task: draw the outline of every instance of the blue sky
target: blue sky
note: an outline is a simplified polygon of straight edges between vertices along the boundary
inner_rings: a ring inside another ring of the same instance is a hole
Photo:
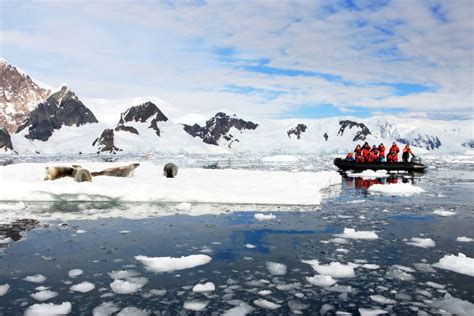
[[[249,117],[266,117],[277,118],[300,117],[316,118],[343,115],[366,117],[373,115],[424,116],[435,118],[473,118],[473,2],[468,0],[452,1],[372,1],[368,0],[336,1],[121,1],[110,1],[19,1],[1,2],[1,56],[43,82],[55,87],[64,81],[88,104],[112,108],[141,100],[159,98],[167,102],[167,110],[172,117],[192,113],[208,116],[218,111],[226,111]]]

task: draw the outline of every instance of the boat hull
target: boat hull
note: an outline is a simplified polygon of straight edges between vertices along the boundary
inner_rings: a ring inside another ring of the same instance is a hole
[[[393,163],[383,162],[361,163],[346,161],[340,158],[336,158],[333,163],[340,169],[345,171],[348,170],[362,171],[365,170],[375,170],[400,171],[419,172],[423,172],[428,167],[425,165],[420,163],[404,162],[399,162]]]

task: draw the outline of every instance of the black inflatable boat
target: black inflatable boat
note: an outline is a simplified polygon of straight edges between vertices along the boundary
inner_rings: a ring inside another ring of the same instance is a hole
[[[345,159],[337,158],[334,160],[334,164],[340,169],[344,171],[349,170],[361,171],[364,170],[376,170],[399,171],[419,172],[423,172],[428,167],[420,162],[422,160],[417,160],[410,162],[398,162],[394,163],[382,162],[362,163],[358,163],[344,160]]]

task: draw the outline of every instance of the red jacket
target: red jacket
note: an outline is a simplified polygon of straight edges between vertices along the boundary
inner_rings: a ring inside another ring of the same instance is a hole
[[[379,145],[378,149],[379,151],[379,155],[381,156],[385,156],[385,146],[383,145]]]
[[[395,144],[396,145],[392,145],[390,148],[389,152],[394,152],[398,154],[400,152],[399,147]]]

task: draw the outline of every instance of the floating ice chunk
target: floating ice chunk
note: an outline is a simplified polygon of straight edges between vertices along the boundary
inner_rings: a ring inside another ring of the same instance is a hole
[[[128,230],[127,230],[122,230],[118,232],[121,234],[128,234],[132,232]]]
[[[76,234],[84,234],[88,232],[85,230],[80,229],[76,231]]]
[[[356,200],[348,201],[347,204],[354,204],[363,203],[366,201],[363,199],[358,199],[360,200]]]
[[[243,246],[249,249],[257,248],[256,247],[256,246],[252,244],[247,243],[247,244]]]
[[[13,242],[13,241],[10,237],[6,237],[4,238],[0,236],[0,245],[3,244],[7,244]]]
[[[209,301],[202,301],[194,300],[192,301],[186,301],[183,306],[185,308],[183,309],[194,311],[201,311],[205,309],[209,303]]]
[[[409,242],[406,242],[406,244],[418,247],[424,248],[428,248],[435,247],[436,245],[436,243],[430,238],[424,238],[412,237]]]
[[[453,216],[457,214],[457,213],[452,211],[448,211],[440,209],[441,210],[437,210],[433,211],[433,213],[439,216],[444,217]]]
[[[176,210],[181,211],[190,211],[192,208],[192,204],[187,202],[181,202],[183,203],[179,203],[176,207]]]
[[[254,308],[248,304],[243,302],[239,304],[239,305],[224,312],[223,316],[244,316],[253,312],[254,310]]]
[[[52,303],[35,304],[28,307],[25,312],[23,316],[34,316],[57,315],[64,315],[69,314],[72,310],[72,306],[70,302],[63,302],[63,303],[56,305]]]
[[[356,231],[355,229],[351,228],[344,228],[344,232],[341,234],[335,234],[335,236],[343,238],[356,239],[364,239],[369,240],[378,239],[378,235],[373,231]]]
[[[355,277],[354,266],[350,264],[345,265],[338,262],[332,262],[328,264],[324,265],[319,264],[319,261],[315,260],[308,261],[303,261],[303,262],[311,265],[314,270],[320,274],[333,277],[334,278],[348,278]]]
[[[445,314],[446,312],[451,313],[455,315],[474,315],[474,304],[457,298],[452,297],[447,293],[444,298],[430,303],[430,307],[431,306],[440,310],[441,314]]]
[[[462,237],[457,237],[456,241],[461,242],[473,242],[474,240],[473,238],[466,237],[464,236],[460,236]]]
[[[0,297],[5,295],[9,290],[10,289],[10,285],[8,284],[2,284],[4,285],[0,285]]]
[[[395,300],[387,298],[381,295],[372,295],[370,296],[371,300],[372,300],[380,304],[395,304],[396,302]]]
[[[198,284],[193,287],[192,291],[195,292],[210,292],[215,290],[215,286],[214,283],[210,282],[208,282],[204,284]]]
[[[117,279],[113,281],[110,285],[110,286],[115,293],[120,294],[127,294],[134,293],[140,290],[148,281],[146,278],[129,278],[126,280]]]
[[[285,264],[281,264],[281,263],[267,261],[266,264],[266,266],[269,272],[273,275],[285,275],[287,272],[287,267]]]
[[[327,243],[342,244],[347,244],[350,242],[346,239],[342,238],[335,238],[328,240]]]
[[[362,172],[346,172],[347,176],[352,177],[360,177],[366,179],[372,179],[389,177],[391,175],[389,174],[388,174],[387,170],[379,170],[375,171],[371,170],[366,170]]]
[[[254,215],[254,218],[258,221],[265,221],[272,220],[276,218],[276,216],[271,213],[269,214],[258,213]]]
[[[337,281],[332,278],[331,276],[325,275],[315,275],[312,277],[306,277],[307,281],[313,285],[323,287],[331,286],[335,284]]]
[[[0,210],[21,210],[25,208],[27,206],[22,202],[20,200],[20,202],[13,204],[8,204],[4,203],[0,204]]]
[[[135,260],[140,261],[145,267],[148,270],[155,273],[168,272],[192,268],[209,263],[212,259],[211,257],[201,254],[196,255],[184,256],[178,258],[170,257],[150,257],[139,255],[141,256],[134,256]]]
[[[276,288],[279,290],[284,291],[289,291],[295,289],[297,289],[301,287],[301,283],[299,282],[293,282],[295,283],[283,284],[277,284]]]
[[[49,290],[44,290],[31,294],[31,297],[38,301],[45,301],[53,298],[57,296],[58,294],[59,293]]]
[[[426,286],[427,285],[434,288],[439,289],[444,289],[445,287],[445,285],[439,284],[431,281],[427,281],[429,282],[426,282]]]
[[[150,315],[150,312],[146,310],[142,310],[138,308],[131,306],[130,306],[122,309],[117,315],[118,316],[146,316]]]
[[[119,270],[117,271],[113,271],[108,273],[109,276],[113,279],[125,279],[137,276],[139,275],[139,273],[135,271],[129,270]]]
[[[399,183],[395,184],[390,184],[386,185],[380,184],[375,184],[369,187],[368,192],[371,193],[376,193],[392,195],[403,195],[401,196],[417,194],[425,192],[426,191],[421,188],[413,185],[409,183]]]
[[[70,287],[71,290],[74,291],[78,292],[85,293],[92,291],[95,287],[96,286],[92,283],[85,281],[78,284],[76,284]]]
[[[71,278],[74,278],[83,274],[83,270],[79,269],[73,269],[68,272],[68,276]]]
[[[358,310],[361,316],[368,316],[381,315],[386,314],[389,312],[384,310],[378,309],[371,309],[359,308]]]
[[[279,308],[282,306],[273,302],[272,302],[265,299],[257,299],[252,302],[257,306],[266,309],[274,310]]]
[[[375,270],[380,268],[380,266],[376,264],[364,264],[362,265],[361,266],[361,267],[367,269],[371,270]]]
[[[269,290],[262,290],[257,293],[257,294],[262,296],[266,296],[271,294],[272,292]]]
[[[115,303],[111,302],[105,302],[100,305],[94,308],[92,312],[92,315],[95,316],[110,316],[119,311],[120,309]]]
[[[427,273],[436,273],[436,270],[432,268],[430,264],[419,262],[421,263],[414,263],[413,266],[419,271]]]
[[[446,255],[442,258],[437,263],[433,264],[434,267],[448,270],[467,275],[474,276],[474,258],[468,257],[461,253],[459,253],[458,256],[452,255]]]
[[[402,266],[397,266],[395,265],[390,267],[388,272],[386,274],[388,277],[401,280],[402,281],[411,281],[415,279],[412,275],[407,272],[403,271],[404,270]]]
[[[47,278],[43,275],[39,274],[35,274],[35,275],[28,276],[23,279],[24,280],[28,282],[37,283],[41,283],[45,282]]]
[[[289,155],[275,155],[273,156],[266,156],[261,159],[264,162],[295,162],[299,161],[299,158],[297,156]]]

